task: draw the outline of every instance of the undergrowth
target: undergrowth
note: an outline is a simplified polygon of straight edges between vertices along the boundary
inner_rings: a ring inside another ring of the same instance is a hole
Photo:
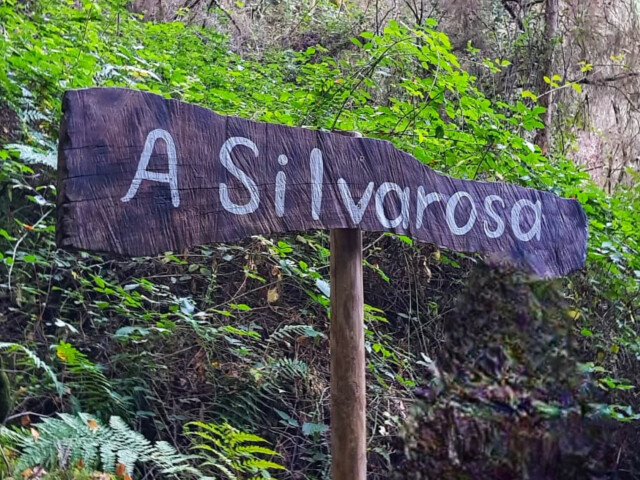
[[[524,398],[537,391],[530,410],[518,408],[511,396],[498,424],[514,412],[544,421],[569,408],[581,416],[637,425],[640,406],[634,393],[639,380],[640,334],[636,325],[640,272],[637,186],[607,197],[584,172],[563,157],[546,158],[531,142],[543,110],[528,97],[511,104],[487,99],[459,64],[447,38],[430,19],[418,29],[392,22],[378,35],[366,31],[352,39],[353,47],[336,56],[319,45],[299,51],[265,52],[258,61],[229,52],[228,39],[212,30],[182,24],[144,22],[117,0],[71,2],[5,0],[0,6],[0,92],[4,107],[16,113],[20,127],[0,134],[0,349],[11,383],[10,424],[18,425],[6,454],[10,467],[45,465],[78,469],[78,463],[62,463],[53,428],[81,422],[83,435],[103,434],[111,442],[127,423],[136,442],[170,450],[190,466],[204,475],[322,479],[329,477],[328,392],[329,251],[325,232],[268,238],[255,237],[234,245],[216,244],[150,258],[121,259],[85,252],[67,252],[55,249],[55,154],[62,92],[73,87],[119,86],[149,91],[212,108],[219,113],[296,126],[352,130],[389,141],[435,169],[456,177],[518,183],[580,200],[591,222],[587,268],[562,281],[536,283],[561,298],[551,314],[528,296],[526,306],[480,317],[476,308],[489,290],[504,299],[507,291],[485,284],[468,294],[469,274],[481,258],[448,252],[386,234],[365,236],[366,331],[370,478],[386,478],[405,450],[396,442],[418,392],[441,381],[425,419],[458,439],[466,435],[454,420],[460,404],[479,423],[495,398],[478,394],[479,389],[510,388]],[[553,348],[566,371],[567,405],[561,404],[563,392],[554,390],[545,344]],[[140,452],[126,463],[127,475],[160,479],[162,470]],[[451,343],[451,325],[476,325],[461,344]],[[101,448],[87,442],[83,460],[88,468]],[[505,329],[500,335],[489,328],[497,317]],[[449,446],[437,442],[428,447],[441,455]],[[110,460],[94,466],[109,471],[119,463]],[[460,366],[455,353],[474,360]],[[486,372],[505,364],[510,367],[498,374]],[[436,414],[445,403],[447,415]],[[463,298],[467,309],[455,307]],[[571,348],[562,346],[569,335]]]

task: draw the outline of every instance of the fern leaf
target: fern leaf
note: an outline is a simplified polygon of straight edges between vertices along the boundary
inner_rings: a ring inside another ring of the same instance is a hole
[[[19,350],[23,352],[36,368],[42,369],[49,377],[52,381],[58,394],[62,396],[64,392],[64,387],[63,383],[59,381],[54,371],[42,360],[34,352],[19,344],[4,342],[0,342],[0,350],[6,350],[10,352]]]
[[[271,449],[257,445],[245,445],[243,446],[239,446],[235,449],[240,453],[247,454],[261,453],[266,455],[281,456],[279,453]]]
[[[210,460],[209,460],[202,463],[201,466],[211,466],[225,474],[228,478],[230,480],[238,480],[238,478],[230,469],[223,465],[217,462]]]
[[[258,457],[257,455],[281,456],[277,452],[265,446],[255,444],[268,442],[258,435],[238,430],[228,423],[220,424],[204,424],[200,422],[189,422],[185,427],[185,433],[194,439],[193,449],[199,451],[199,456],[204,461],[200,464],[200,468],[211,468],[219,470],[230,478],[246,478],[245,473],[255,474],[259,469],[263,475],[268,477],[268,469],[285,470],[283,466],[275,462]],[[192,430],[193,426],[202,430]]]
[[[268,442],[264,439],[256,435],[244,432],[238,432],[233,436],[231,444],[234,445],[242,443],[251,442],[261,443],[262,442]]]
[[[100,467],[104,472],[113,473],[117,462],[125,465],[128,473],[132,473],[136,463],[140,462],[154,465],[174,475],[183,472],[195,473],[188,463],[189,457],[182,455],[164,441],[153,444],[138,432],[134,431],[119,417],[111,417],[108,425],[104,425],[88,414],[80,413],[76,415],[59,414],[57,418],[47,418],[37,425],[39,436],[37,442],[28,430],[22,430],[15,441],[21,453],[16,465],[17,472],[38,465],[49,467],[64,466],[63,461],[68,464],[81,459],[87,469]],[[0,434],[4,435],[4,430],[0,430]]]
[[[319,338],[325,338],[324,334],[314,329],[314,327],[310,325],[287,325],[280,328],[273,333],[269,338],[268,342],[277,342],[289,339],[295,339],[296,337]]]
[[[21,144],[7,144],[5,148],[16,151],[19,153],[21,160],[28,164],[41,164],[57,170],[57,151],[51,151],[44,153],[38,151],[32,146]],[[29,119],[34,121],[34,118]]]
[[[255,469],[262,470],[271,469],[282,470],[286,470],[285,467],[277,463],[268,460],[260,459],[251,459],[243,462],[243,465],[248,469]]]

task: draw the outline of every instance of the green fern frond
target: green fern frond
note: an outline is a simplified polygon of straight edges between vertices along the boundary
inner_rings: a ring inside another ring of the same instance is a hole
[[[216,469],[225,474],[228,480],[238,480],[238,478],[231,470],[224,466],[214,461],[209,460],[201,463],[201,467],[208,466],[212,467]],[[215,476],[210,478],[215,478],[218,480]]]
[[[300,360],[287,358],[281,358],[266,364],[264,372],[265,380],[262,386],[262,390],[270,398],[279,395],[286,386],[296,381],[304,379],[308,376],[308,367],[306,363]]]
[[[207,424],[200,422],[190,422],[185,425],[185,434],[194,441],[192,449],[198,452],[201,459],[200,468],[213,468],[226,475],[227,479],[245,478],[245,474],[255,474],[259,469],[262,475],[268,477],[268,469],[286,470],[284,466],[270,460],[259,457],[258,455],[266,455],[270,457],[280,457],[280,453],[257,443],[268,443],[265,439],[252,433],[240,431],[227,423],[219,424]],[[208,443],[201,443],[205,439]]]
[[[261,437],[250,433],[242,432],[232,432],[229,439],[232,447],[242,443],[252,442],[259,443],[266,443],[267,441]]]
[[[35,367],[43,370],[52,381],[56,389],[57,392],[61,397],[64,392],[64,384],[59,381],[54,371],[42,360],[34,352],[19,344],[6,342],[0,342],[0,351],[5,350],[8,352],[21,351],[31,362]]]
[[[248,469],[252,469],[265,470],[269,469],[286,470],[284,466],[274,462],[262,459],[251,459],[243,462],[243,466]]]
[[[279,342],[285,340],[294,340],[298,337],[317,338],[325,338],[324,334],[314,329],[314,327],[310,325],[286,325],[277,330],[269,336],[268,342]]]
[[[57,151],[53,150],[45,152],[41,152],[29,145],[21,144],[7,144],[4,148],[18,152],[22,161],[28,164],[39,164],[44,165],[57,170]],[[34,120],[38,118],[43,119],[40,117],[31,117],[30,120]]]
[[[102,411],[105,404],[114,406],[121,411],[126,412],[128,407],[122,397],[115,392],[112,384],[102,371],[99,366],[94,363],[83,353],[67,342],[61,341],[56,347],[56,355],[67,368],[67,373],[70,378],[67,383],[73,393],[80,392],[82,406],[95,411]]]
[[[271,449],[257,445],[249,445],[245,446],[240,446],[236,447],[236,451],[242,454],[250,454],[261,453],[266,455],[281,456],[279,453]]]
[[[267,365],[267,370],[268,374],[289,380],[293,380],[297,378],[303,378],[307,375],[308,367],[306,363],[300,360],[286,358],[282,358],[272,362]]]
[[[0,425],[0,444],[5,445],[18,443],[21,439],[23,435],[19,432],[12,430],[8,428],[3,425]]]
[[[205,432],[199,431],[194,431],[192,435],[197,436],[212,443],[221,448],[222,448],[222,444],[219,439],[216,438],[212,436]]]
[[[191,421],[185,425],[185,427],[189,427],[193,426],[198,427],[202,429],[207,430],[211,432],[216,434],[220,434],[220,427],[214,424],[208,424],[203,422],[197,421]]]
[[[174,476],[186,472],[195,474],[195,470],[188,465],[188,460],[195,457],[182,455],[166,442],[160,442],[153,444],[141,434],[133,430],[119,417],[111,417],[108,425],[104,425],[100,421],[85,413],[80,413],[76,415],[59,414],[57,418],[47,418],[34,426],[38,432],[37,438],[32,435],[30,431],[23,430],[15,439],[21,454],[16,464],[16,472],[38,465],[47,468],[62,468],[82,460],[86,468],[98,468],[109,473],[114,473],[117,462],[125,465],[128,474],[132,474],[137,462],[158,466],[161,472],[170,473]]]

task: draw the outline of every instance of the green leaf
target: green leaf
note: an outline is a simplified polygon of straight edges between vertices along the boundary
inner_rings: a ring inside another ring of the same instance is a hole
[[[309,422],[305,422],[302,426],[302,433],[307,436],[310,436],[316,434],[322,434],[328,432],[329,428],[327,425],[323,424]]]
[[[228,307],[233,308],[240,311],[250,311],[252,310],[250,306],[246,304],[240,304],[230,303]]]

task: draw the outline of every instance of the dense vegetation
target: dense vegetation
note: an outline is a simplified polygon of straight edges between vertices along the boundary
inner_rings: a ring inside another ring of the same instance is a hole
[[[581,168],[555,150],[547,157],[533,141],[545,109],[531,90],[521,90],[516,100],[484,95],[481,87],[510,66],[506,59],[478,59],[488,70],[481,84],[461,66],[448,38],[430,18],[413,27],[392,20],[378,33],[363,31],[338,50],[320,46],[234,53],[225,34],[180,22],[147,23],[119,0],[70,2],[5,0],[0,6],[0,392],[1,477],[48,478],[88,478],[93,471],[107,472],[103,478],[328,478],[328,239],[325,231],[277,238],[256,237],[235,245],[216,244],[150,258],[127,259],[55,249],[56,141],[63,91],[96,85],[135,88],[202,105],[224,114],[311,128],[356,130],[367,136],[387,139],[435,169],[456,177],[518,183],[580,200],[591,222],[587,267],[564,280],[540,281],[507,269],[487,269],[478,257],[443,251],[391,235],[367,236],[365,255],[370,478],[636,478],[640,475],[639,436],[640,333],[636,320],[640,306],[640,180],[607,196]],[[338,7],[320,1],[327,13]]]

